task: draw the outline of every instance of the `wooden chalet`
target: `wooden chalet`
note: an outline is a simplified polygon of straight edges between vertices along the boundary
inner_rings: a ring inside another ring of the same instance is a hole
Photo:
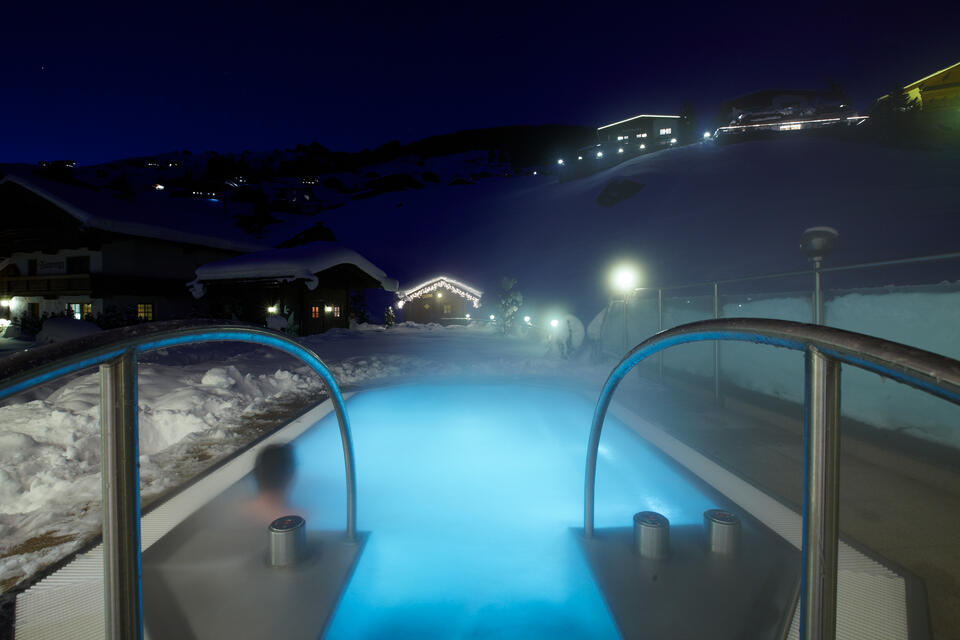
[[[465,324],[472,319],[477,319],[477,313],[481,306],[482,291],[463,282],[446,276],[438,276],[398,293],[397,307],[402,310],[403,320],[420,323]]]

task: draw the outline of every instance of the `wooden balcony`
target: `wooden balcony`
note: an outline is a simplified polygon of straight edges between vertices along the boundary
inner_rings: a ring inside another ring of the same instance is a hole
[[[0,277],[0,295],[7,296],[44,296],[67,295],[90,295],[92,287],[91,274],[69,274],[65,275],[49,275]]]

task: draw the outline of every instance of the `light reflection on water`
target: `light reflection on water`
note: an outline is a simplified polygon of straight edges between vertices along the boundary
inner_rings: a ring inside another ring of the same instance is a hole
[[[582,527],[584,455],[594,405],[578,395],[536,386],[476,385],[414,385],[358,393],[348,403],[357,461],[359,529],[373,532],[328,632],[328,638],[617,638],[616,628],[568,527]],[[660,511],[674,524],[700,523],[703,511],[715,505],[612,416],[605,425],[597,478],[597,526],[631,526],[633,512],[648,509]],[[345,505],[342,453],[333,415],[294,442],[299,469],[291,501],[310,513],[310,528],[343,529]]]

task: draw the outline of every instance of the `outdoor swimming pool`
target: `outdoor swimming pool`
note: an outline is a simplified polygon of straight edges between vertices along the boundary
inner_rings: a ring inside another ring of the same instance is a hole
[[[328,638],[473,638],[617,638],[617,629],[569,528],[582,526],[584,458],[593,403],[579,394],[536,386],[423,384],[379,389],[356,394],[348,403],[357,460],[359,529],[373,532],[328,630]],[[634,512],[653,509],[667,516],[673,525],[700,524],[704,510],[717,506],[686,477],[625,426],[610,417],[603,437],[598,468],[597,526],[630,526]],[[331,414],[294,442],[298,471],[291,502],[307,511],[308,528],[342,529],[345,504],[342,456],[335,420]]]

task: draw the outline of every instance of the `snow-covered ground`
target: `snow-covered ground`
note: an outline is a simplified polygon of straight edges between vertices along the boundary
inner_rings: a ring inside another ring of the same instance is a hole
[[[184,347],[151,353],[140,360],[139,379],[141,488],[146,504],[249,441],[272,418],[312,404],[324,397],[321,380],[293,357],[274,351],[234,343]],[[92,370],[17,396],[0,407],[0,586],[2,591],[72,552],[100,530],[100,459],[98,375]],[[564,359],[534,331],[523,337],[502,337],[487,326],[453,327],[404,324],[387,329],[365,324],[358,330],[335,330],[303,340],[320,355],[344,389],[430,377],[550,378],[561,383],[597,390],[610,366],[593,364],[585,351],[574,359]]]

